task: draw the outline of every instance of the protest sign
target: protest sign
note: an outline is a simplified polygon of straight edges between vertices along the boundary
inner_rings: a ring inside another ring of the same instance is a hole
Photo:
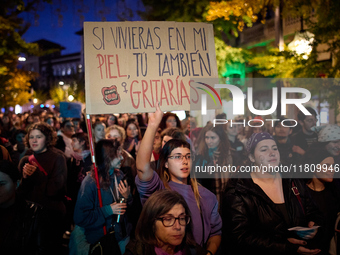
[[[60,116],[64,118],[81,118],[82,106],[80,103],[62,102],[60,102]]]
[[[195,78],[218,78],[215,52],[213,28],[211,24],[203,23],[153,22],[84,22],[84,29],[86,108],[87,114],[149,112],[154,111],[155,102],[159,101],[163,111],[200,109],[200,102],[199,95],[203,92],[193,85]],[[195,98],[190,98],[190,94],[195,95]]]

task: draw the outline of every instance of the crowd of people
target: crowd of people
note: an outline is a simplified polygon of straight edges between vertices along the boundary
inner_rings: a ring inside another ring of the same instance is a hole
[[[163,113],[158,104],[152,114],[120,114],[92,115],[91,127],[86,126],[85,118],[64,118],[55,112],[46,112],[17,114],[7,113],[0,116],[0,250],[6,254],[125,254],[129,255],[250,254],[340,254],[337,249],[338,217],[340,210],[340,183],[338,179],[340,167],[340,126],[333,124],[317,126],[317,114],[311,107],[306,108],[313,115],[305,115],[300,111],[297,116],[298,125],[294,127],[291,121],[281,118],[270,127],[266,127],[260,115],[254,119],[252,127],[229,123],[215,125],[209,122],[198,128],[194,117],[189,116],[181,121],[175,113]],[[201,175],[194,173],[197,166],[203,169],[220,166],[231,166],[237,171],[223,171]],[[297,170],[303,175],[295,175],[294,171],[282,172],[267,169],[283,169],[279,166]],[[91,140],[94,144],[95,166],[92,161]],[[216,119],[226,119],[226,114],[217,114]],[[240,171],[245,165],[252,171]],[[89,140],[89,128],[93,137]],[[243,122],[236,118],[235,123]]]

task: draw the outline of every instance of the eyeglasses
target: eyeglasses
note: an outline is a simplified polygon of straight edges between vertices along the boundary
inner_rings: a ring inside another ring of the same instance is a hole
[[[169,215],[170,216],[161,217],[156,219],[162,221],[162,223],[164,226],[165,227],[170,227],[174,225],[177,219],[181,226],[185,226],[190,223],[191,217],[187,215],[182,215],[176,218],[176,217]]]
[[[173,159],[177,161],[183,161],[183,158],[187,158],[185,159],[190,160],[191,158],[191,154],[184,155],[180,154],[176,154],[178,155],[170,156],[167,158]]]

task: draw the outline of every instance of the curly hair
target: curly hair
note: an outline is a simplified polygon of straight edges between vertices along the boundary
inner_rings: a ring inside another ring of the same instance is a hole
[[[29,139],[30,133],[34,130],[39,130],[46,138],[45,144],[47,148],[53,147],[56,144],[57,140],[57,135],[51,126],[44,122],[37,122],[39,123],[35,123],[30,126],[27,133],[25,137],[25,143],[28,148],[30,148]]]
[[[168,112],[166,112],[163,116],[159,126],[159,129],[160,127],[163,131],[166,127],[166,122],[168,118],[172,116],[173,117],[175,118],[176,122],[176,127],[180,129],[182,129],[180,120],[178,116],[174,113]]]
[[[169,136],[173,138],[174,139],[179,139],[185,141],[186,141],[186,138],[184,133],[183,132],[183,131],[176,127],[169,127],[171,128],[167,128],[163,130],[162,129],[161,136],[161,140],[163,140],[164,136]]]
[[[112,130],[117,130],[119,133],[121,137],[122,141],[124,141],[126,137],[126,134],[124,128],[120,127],[122,126],[114,125],[110,125],[112,126],[108,126],[105,130],[105,135],[107,136],[110,132]]]

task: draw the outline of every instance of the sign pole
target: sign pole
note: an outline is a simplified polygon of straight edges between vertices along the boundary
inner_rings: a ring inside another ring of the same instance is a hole
[[[96,185],[97,185],[97,189],[99,202],[100,207],[103,207],[101,192],[100,187],[98,174],[98,170],[96,164],[94,149],[94,145],[92,133],[92,126],[91,119],[89,114],[86,114],[86,121],[89,139],[89,140],[91,155],[92,160],[94,169]],[[107,232],[105,224],[103,227],[104,234],[105,236]]]

